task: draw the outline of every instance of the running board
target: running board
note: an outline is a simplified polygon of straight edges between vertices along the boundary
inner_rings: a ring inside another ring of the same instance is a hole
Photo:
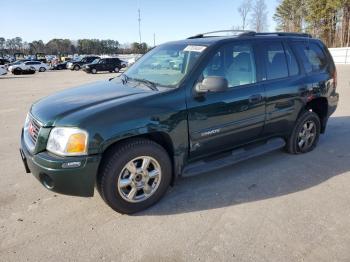
[[[189,176],[193,176],[201,173],[213,171],[217,169],[232,165],[245,160],[279,149],[285,146],[285,140],[281,138],[274,138],[266,141],[265,143],[256,145],[251,145],[234,150],[226,156],[219,159],[211,160],[203,160],[196,162],[192,163],[185,167],[181,175],[185,177]]]

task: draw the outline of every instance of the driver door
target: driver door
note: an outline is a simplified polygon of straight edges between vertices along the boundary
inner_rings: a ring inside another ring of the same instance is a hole
[[[193,91],[188,93],[188,118],[190,141],[190,157],[195,158],[213,154],[213,153],[230,149],[258,138],[263,129],[265,118],[265,110],[264,89],[262,85],[257,82],[256,66],[255,61],[255,50],[251,42],[239,42],[229,43],[218,49],[205,66],[198,80],[200,81],[209,76],[218,76],[226,78],[229,84],[229,89],[223,92],[207,93],[197,97]]]

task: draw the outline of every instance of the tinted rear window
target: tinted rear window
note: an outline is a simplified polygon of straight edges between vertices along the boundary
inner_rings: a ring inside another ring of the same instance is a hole
[[[286,57],[283,46],[281,42],[276,42],[272,43],[267,43],[265,47],[266,49],[265,56],[265,60],[267,71],[267,79],[269,80],[287,77],[288,75],[288,69],[287,64]]]
[[[323,51],[319,45],[315,43],[296,43],[294,44],[300,56],[303,60],[306,73],[311,73],[324,71],[327,65],[327,59],[324,52]]]

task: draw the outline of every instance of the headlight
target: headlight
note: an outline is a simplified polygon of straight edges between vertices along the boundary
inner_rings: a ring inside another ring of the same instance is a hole
[[[46,149],[51,152],[58,155],[63,156],[68,156],[87,155],[87,149],[88,133],[85,131],[78,128],[64,127],[56,127],[51,130],[48,141]]]
[[[87,65],[84,67],[88,69],[90,67]]]

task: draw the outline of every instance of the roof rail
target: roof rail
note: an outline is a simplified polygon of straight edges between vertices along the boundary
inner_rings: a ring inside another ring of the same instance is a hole
[[[269,36],[273,35],[278,36],[288,36],[303,37],[312,38],[311,34],[306,33],[290,32],[259,32],[261,33],[256,33],[253,35],[258,36]]]
[[[258,32],[247,30],[218,30],[220,31],[215,31],[198,34],[190,37],[187,39],[193,39],[200,38],[209,37],[228,36],[226,35],[213,35],[211,34],[224,33],[232,33],[232,35],[233,36],[239,37],[250,36],[288,36],[301,37],[312,38],[311,34],[306,33],[290,32]],[[230,36],[231,36],[231,35],[227,35]]]
[[[232,33],[232,36],[237,36],[251,35],[256,33],[254,31],[244,30],[217,30],[219,31],[214,31],[198,34],[190,37],[187,39],[203,38],[206,36],[210,37],[221,36],[226,36],[224,35],[218,35],[210,36],[211,34],[222,33]]]

